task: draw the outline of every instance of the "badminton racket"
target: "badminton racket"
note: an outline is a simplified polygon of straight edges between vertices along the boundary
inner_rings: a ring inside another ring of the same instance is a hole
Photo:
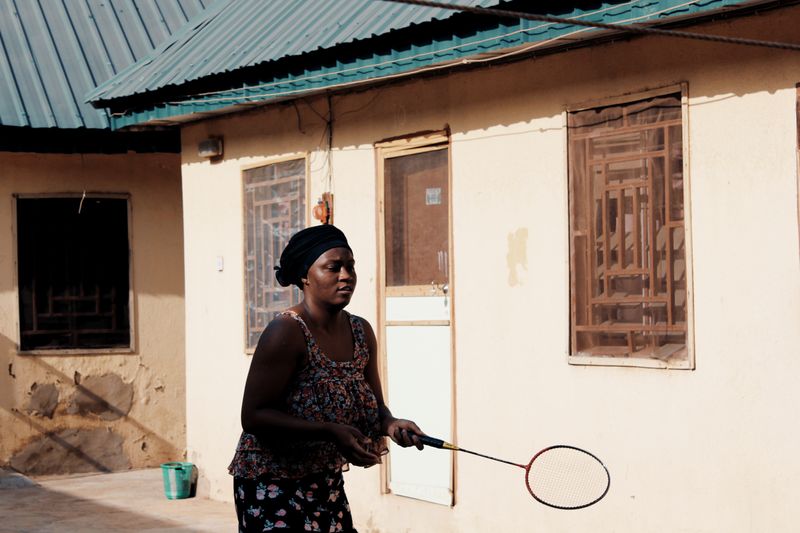
[[[558,509],[568,510],[585,508],[598,502],[607,494],[610,487],[610,474],[602,461],[589,452],[577,447],[565,445],[550,446],[536,453],[527,464],[517,463],[465,449],[437,438],[420,436],[420,440],[423,444],[438,448],[464,452],[495,461],[519,467],[525,470],[526,487],[533,498],[544,505]]]

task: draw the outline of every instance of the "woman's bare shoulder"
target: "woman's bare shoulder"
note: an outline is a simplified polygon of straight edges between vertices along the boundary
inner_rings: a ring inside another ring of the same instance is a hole
[[[354,319],[361,322],[365,328],[368,328],[372,329],[372,327],[369,321],[365,318],[361,316],[350,313],[350,316]]]
[[[283,313],[272,319],[262,333],[257,346],[256,352],[265,352],[269,354],[284,355],[305,351],[305,338],[300,325],[297,320],[287,313]]]

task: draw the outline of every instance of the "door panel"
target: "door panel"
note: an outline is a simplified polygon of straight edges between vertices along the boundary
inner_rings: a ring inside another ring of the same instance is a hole
[[[406,322],[425,321],[449,322],[450,318],[450,310],[447,296],[410,296],[406,297],[388,297],[385,299],[386,311],[385,316],[387,322],[392,323],[400,321]]]
[[[451,435],[451,403],[450,340],[449,327],[431,326],[391,326],[386,328],[388,388],[390,392],[390,405],[393,411],[403,416],[405,412],[429,435]],[[393,493],[447,505],[451,504],[452,453],[428,448],[422,452],[414,448],[402,448],[391,442],[390,447],[390,486]]]

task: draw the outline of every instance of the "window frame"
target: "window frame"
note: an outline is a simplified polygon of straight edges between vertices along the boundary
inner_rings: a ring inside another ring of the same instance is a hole
[[[564,127],[565,179],[568,200],[566,212],[567,242],[569,253],[567,267],[567,292],[569,300],[569,311],[566,354],[568,364],[583,366],[601,366],[632,367],[689,370],[695,370],[693,262],[690,158],[689,127],[689,95],[687,81],[653,88],[647,88],[615,96],[569,104],[564,107],[562,118]],[[686,287],[686,358],[679,360],[664,360],[653,358],[574,354],[573,335],[573,319],[575,311],[573,300],[573,267],[572,256],[574,249],[572,238],[573,216],[573,203],[572,184],[570,172],[570,143],[568,123],[569,114],[595,108],[632,103],[670,94],[680,94],[681,110],[683,193]]]
[[[798,244],[800,247],[800,83],[795,84],[795,109],[796,131],[796,138],[795,142],[796,154],[796,167],[797,199],[796,197],[797,208]]]
[[[136,309],[134,275],[133,206],[131,193],[95,191],[73,192],[21,193],[12,193],[11,199],[12,233],[13,237],[12,262],[13,266],[14,316],[16,320],[15,335],[15,350],[17,355],[24,356],[38,356],[45,355],[58,356],[89,355],[128,354],[137,354],[136,317]],[[24,351],[21,347],[22,335],[21,329],[19,273],[19,234],[17,204],[18,199],[59,199],[61,198],[86,198],[121,199],[126,201],[127,208],[128,258],[128,287],[129,345],[125,347],[103,348],[63,348],[45,349],[39,348]]]
[[[286,155],[261,159],[241,166],[239,172],[240,176],[239,183],[241,199],[241,226],[242,262],[241,267],[242,283],[241,287],[242,301],[240,307],[242,311],[243,353],[250,356],[254,354],[256,346],[250,347],[248,341],[249,334],[248,329],[247,301],[248,295],[247,277],[245,271],[247,258],[246,207],[245,182],[245,172],[254,169],[287,162],[303,160],[304,178],[303,196],[305,204],[303,219],[305,229],[311,225],[311,191],[310,160],[309,153],[305,151]]]

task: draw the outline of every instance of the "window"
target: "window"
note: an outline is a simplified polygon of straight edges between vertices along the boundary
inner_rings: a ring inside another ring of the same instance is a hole
[[[683,147],[681,93],[676,93],[615,105],[572,112],[568,114],[571,260],[571,355],[660,361],[652,366],[685,366],[689,359],[687,344],[687,277],[684,203]]]
[[[448,219],[449,214],[448,197],[448,151],[447,146],[429,151],[385,159],[385,199],[386,285],[390,287],[423,286],[428,290],[432,284],[438,286],[448,282],[448,258],[449,236]]]
[[[20,328],[20,350],[48,350],[130,348],[130,327],[128,199],[122,198],[94,197],[30,198],[21,197],[16,200]]]
[[[245,231],[246,343],[249,351],[254,349],[264,328],[277,314],[301,301],[298,287],[281,287],[275,279],[273,267],[277,265],[282,251],[292,234],[306,226],[306,210],[305,159],[295,159],[245,170],[243,174],[244,190]]]

